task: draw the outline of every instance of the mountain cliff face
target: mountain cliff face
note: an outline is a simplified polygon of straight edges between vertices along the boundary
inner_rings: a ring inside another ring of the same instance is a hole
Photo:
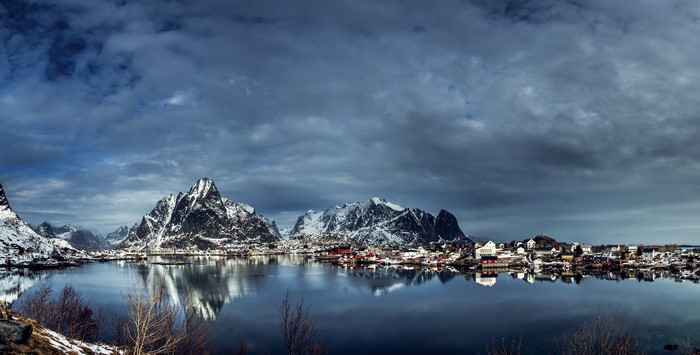
[[[290,237],[328,233],[342,234],[349,236],[359,243],[375,245],[419,245],[442,240],[449,240],[465,236],[458,225],[456,218],[447,211],[441,211],[437,219],[429,213],[416,208],[404,208],[380,198],[373,198],[367,201],[332,207],[322,212],[310,211],[298,218],[297,222],[290,233]]]
[[[438,215],[436,219],[435,226],[435,231],[439,237],[445,240],[453,240],[457,238],[462,239],[466,238],[465,234],[463,233],[458,224],[456,217],[449,212],[445,210],[441,210]]]
[[[105,236],[104,240],[108,247],[113,247],[118,245],[124,241],[129,235],[133,231],[134,233],[140,224],[136,223],[130,228],[125,225],[120,227],[115,231],[110,233]]]
[[[169,195],[158,201],[155,207],[149,214],[144,216],[138,227],[129,234],[119,247],[133,249],[156,248],[185,248],[192,247],[202,249],[222,248],[231,243],[244,241],[273,242],[279,239],[271,233],[265,220],[260,216],[256,215],[250,206],[234,202],[222,197],[211,179],[201,179],[186,193],[182,192],[177,196]]]
[[[275,220],[271,219],[260,214],[257,214],[255,210],[252,206],[239,202],[235,204],[237,204],[248,212],[259,217],[265,224],[272,235],[278,239],[282,239],[282,235],[277,226]]]
[[[60,248],[72,248],[68,243],[62,240],[51,240],[42,236],[37,233],[12,210],[5,194],[4,190],[0,184],[0,257],[5,258],[15,258],[29,250],[45,255],[60,252]]]
[[[41,235],[48,238],[58,238],[66,241],[75,248],[85,250],[100,250],[109,246],[104,239],[97,235],[94,235],[92,232],[78,229],[72,226],[66,225],[59,227],[54,227],[47,222],[45,222],[33,229]]]

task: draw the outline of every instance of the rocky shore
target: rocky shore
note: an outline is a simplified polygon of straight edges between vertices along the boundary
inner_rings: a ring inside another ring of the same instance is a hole
[[[8,304],[4,302],[0,302],[0,353],[5,354],[105,354],[124,354],[124,351],[114,346],[98,343],[90,343],[68,338],[56,332],[49,330],[31,319],[27,318],[12,310]]]

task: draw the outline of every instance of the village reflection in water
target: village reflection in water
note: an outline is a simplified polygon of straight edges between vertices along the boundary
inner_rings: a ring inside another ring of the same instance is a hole
[[[218,353],[226,353],[243,341],[261,352],[266,344],[278,344],[278,306],[288,289],[296,300],[304,299],[311,308],[325,339],[330,339],[334,349],[350,349],[360,336],[368,347],[389,352],[429,352],[437,348],[448,353],[466,349],[468,353],[483,351],[483,340],[498,334],[519,334],[525,330],[534,346],[552,340],[548,332],[529,332],[533,324],[550,326],[560,332],[588,320],[601,308],[635,314],[637,309],[652,309],[669,314],[664,323],[638,321],[638,332],[643,336],[655,335],[660,343],[699,323],[700,313],[686,311],[695,304],[700,292],[697,281],[685,279],[669,270],[636,270],[623,272],[606,270],[570,271],[534,270],[529,268],[484,270],[466,268],[395,265],[347,265],[316,261],[306,257],[290,255],[242,257],[207,257],[203,256],[175,257],[153,256],[141,261],[96,262],[73,268],[44,270],[12,269],[0,271],[0,295],[17,310],[40,284],[49,284],[56,292],[68,284],[74,286],[89,303],[101,308],[108,316],[118,316],[124,313],[123,295],[132,287],[147,288],[154,282],[161,282],[171,303],[188,296],[192,304],[212,325],[212,343]],[[406,336],[419,337],[425,335],[425,329],[435,329],[418,347],[401,342]],[[528,304],[528,311],[513,311],[513,307],[524,302]],[[465,328],[475,336],[467,339],[460,336]],[[359,314],[371,314],[374,322],[368,323]],[[474,327],[474,318],[481,319],[478,327]]]
[[[309,288],[320,287],[348,288],[361,292],[368,292],[375,296],[382,296],[406,287],[418,287],[436,279],[443,284],[459,279],[492,288],[499,282],[522,281],[529,284],[550,283],[578,284],[591,278],[619,282],[630,280],[641,282],[652,282],[659,278],[673,279],[678,282],[693,282],[697,284],[698,280],[683,280],[667,270],[615,271],[593,270],[589,272],[536,272],[530,269],[510,270],[474,270],[449,267],[354,265],[350,266],[320,262],[304,257],[285,255],[247,257],[177,257],[151,256],[147,261],[125,262],[111,262],[119,269],[127,269],[135,276],[137,287],[150,287],[154,281],[162,283],[170,302],[178,302],[188,297],[193,305],[206,319],[215,320],[226,304],[245,296],[257,295],[275,287],[286,278]],[[66,273],[61,270],[32,271],[27,269],[10,269],[0,272],[0,300],[12,303],[33,286],[57,274]],[[133,285],[127,285],[122,280],[124,291]],[[343,280],[352,279],[351,283]]]

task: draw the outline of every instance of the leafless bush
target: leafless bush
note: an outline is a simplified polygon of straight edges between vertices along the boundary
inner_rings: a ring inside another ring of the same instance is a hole
[[[684,339],[676,339],[676,344],[669,344],[664,346],[664,349],[668,350],[677,351],[681,354],[696,355],[700,354],[700,348],[697,348],[694,344],[692,336],[690,334]]]
[[[500,343],[498,343],[494,340],[491,346],[487,346],[486,353],[489,355],[521,355],[521,350],[522,338],[520,338],[516,341],[515,339],[511,341],[510,345],[507,344],[505,336],[504,338],[502,338]]]
[[[615,355],[638,354],[644,353],[639,344],[638,340],[633,337],[627,324],[627,318],[616,313],[606,316],[599,310],[596,322],[594,326],[588,326],[585,324],[571,334],[563,336],[562,340],[557,342],[557,347],[560,353],[567,354],[578,354],[582,355],[597,354],[611,354]]]
[[[33,295],[26,300],[23,305],[23,311],[24,315],[35,320],[48,328],[63,334],[69,337],[83,340],[92,341],[97,340],[102,323],[104,319],[101,310],[94,311],[82,297],[81,294],[70,285],[64,287],[56,299],[49,298],[52,292],[52,288],[46,284],[42,284]]]
[[[207,346],[208,336],[210,325],[205,320],[203,316],[196,311],[189,297],[168,303],[163,283],[154,280],[149,291],[146,286],[141,287],[133,286],[123,297],[128,316],[118,322],[118,326],[115,338],[116,342],[127,347],[130,354],[201,354],[210,352]]]
[[[293,305],[291,294],[288,288],[286,295],[278,307],[280,322],[280,329],[287,352],[290,355],[315,354],[324,354],[326,352],[322,345],[318,340],[315,322],[310,315],[308,307],[304,307],[304,301],[303,297],[296,305]]]
[[[51,307],[51,301],[50,296],[52,289],[49,285],[41,284],[31,297],[26,299],[22,307],[22,313],[26,316],[35,320],[39,323],[44,325],[48,324],[48,319],[53,313]]]

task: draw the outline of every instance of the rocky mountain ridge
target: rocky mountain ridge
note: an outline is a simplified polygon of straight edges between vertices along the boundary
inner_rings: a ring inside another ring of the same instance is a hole
[[[121,226],[114,231],[106,235],[104,239],[109,247],[113,247],[117,246],[123,242],[127,238],[131,232],[136,230],[140,224],[136,223],[130,228],[126,225]]]
[[[404,208],[380,198],[375,197],[367,201],[354,203],[331,207],[321,212],[317,212],[312,210],[299,217],[295,225],[290,232],[289,237],[298,237],[306,235],[331,234],[347,235],[359,243],[377,245],[385,244],[390,245],[417,245],[466,237],[459,227],[457,219],[450,213],[442,209],[436,218],[430,213],[414,208]]]
[[[192,248],[207,249],[224,248],[232,243],[249,242],[274,242],[279,239],[270,230],[265,220],[254,212],[249,205],[237,203],[222,197],[212,180],[203,177],[186,192],[181,192],[176,196],[171,194],[161,199],[150,213],[144,216],[138,227],[130,232],[127,238],[120,244],[119,248],[143,250],[149,248]]]
[[[109,247],[109,244],[100,236],[86,230],[82,230],[69,225],[65,225],[61,227],[55,227],[46,221],[33,229],[39,234],[48,238],[58,238],[66,241],[75,248],[85,250],[100,250]]]
[[[103,238],[71,226],[55,227],[46,222],[34,229],[26,225],[32,233],[48,239],[53,244],[65,241],[63,245],[88,250],[112,248],[143,250],[149,248],[184,248],[215,249],[245,242],[273,243],[283,238],[303,238],[314,241],[304,237],[323,236],[326,241],[330,236],[338,236],[339,240],[351,240],[359,244],[404,246],[456,240],[472,242],[460,229],[456,217],[444,209],[436,216],[416,208],[404,208],[381,198],[373,198],[366,201],[335,206],[319,212],[311,210],[299,217],[294,227],[286,227],[280,232],[275,221],[257,213],[253,206],[223,198],[212,180],[204,178],[197,181],[188,192],[167,195],[157,202],[153,210],[130,228],[126,224]],[[16,216],[9,207],[6,197],[0,186],[0,217],[6,216],[3,226],[9,223],[22,227]]]

